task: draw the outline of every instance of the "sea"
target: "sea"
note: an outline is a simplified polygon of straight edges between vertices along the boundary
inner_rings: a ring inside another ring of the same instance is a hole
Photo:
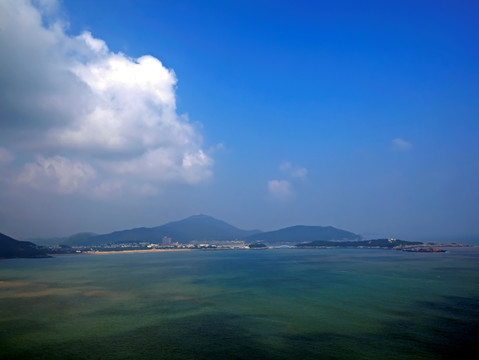
[[[319,249],[217,250],[62,256],[45,259],[12,259],[0,261],[0,359],[301,359],[477,359],[479,336],[479,247],[448,248],[446,253],[416,253],[375,249]]]

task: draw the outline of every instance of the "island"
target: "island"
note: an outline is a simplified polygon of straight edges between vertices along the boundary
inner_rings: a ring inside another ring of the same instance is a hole
[[[384,249],[391,249],[410,252],[433,252],[437,253],[442,252],[447,252],[440,247],[453,247],[466,246],[461,244],[437,244],[425,243],[414,241],[408,241],[391,238],[385,238],[383,239],[364,240],[356,241],[316,241],[305,243],[301,243],[294,246],[297,248],[361,248]]]

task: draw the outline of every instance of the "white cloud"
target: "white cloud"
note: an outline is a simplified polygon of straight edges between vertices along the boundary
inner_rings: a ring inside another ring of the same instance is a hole
[[[60,156],[55,156],[51,158],[46,158],[38,156],[37,161],[25,164],[22,172],[18,175],[17,182],[23,184],[29,185],[31,187],[52,192],[56,192],[64,194],[73,193],[83,189],[87,183],[96,177],[95,170],[89,164],[79,161],[73,161]]]
[[[289,181],[285,180],[272,180],[268,181],[268,190],[271,196],[276,199],[281,200],[287,200],[291,199],[294,195],[293,188],[292,190],[292,185]]]
[[[292,169],[292,164],[290,162],[286,161],[284,162],[283,162],[279,165],[279,169],[284,172],[290,171],[291,167]]]
[[[109,172],[124,176],[139,177],[149,181],[165,181],[176,180],[192,184],[200,182],[212,176],[209,169],[211,160],[200,149],[196,153],[176,154],[173,150],[165,148],[159,148],[148,152],[139,157],[135,157],[134,159],[109,163]]]
[[[306,178],[308,172],[306,168],[293,166],[291,162],[285,161],[279,164],[279,170],[291,179],[291,181],[285,180],[272,180],[268,181],[268,190],[271,197],[275,199],[284,201],[293,199],[295,194],[293,187],[293,182],[297,183],[296,179],[303,180]]]
[[[0,2],[0,46],[2,53],[0,60],[0,124],[4,130],[0,134],[5,153],[24,161],[15,183],[61,193],[76,193],[91,189],[97,196],[118,194],[129,189],[144,194],[153,194],[168,182],[194,184],[203,182],[212,176],[213,160],[203,151],[201,133],[187,118],[177,113],[175,88],[177,81],[174,71],[165,67],[158,59],[149,55],[133,58],[121,53],[112,52],[104,41],[87,32],[74,37],[66,33],[64,23],[57,19],[52,19],[57,2],[52,0],[36,2],[37,8],[28,0],[6,0]],[[38,156],[32,161],[32,152]]]
[[[307,177],[308,172],[306,168],[296,168],[298,169],[294,169],[294,170],[291,174],[292,177],[303,179]]]
[[[287,174],[289,176],[293,178],[305,179],[308,173],[307,169],[303,167],[294,167],[290,162],[286,161],[280,164],[279,169],[283,172]]]
[[[400,138],[395,138],[397,139],[393,139],[391,143],[391,149],[394,151],[407,151],[411,149],[412,149],[413,145],[411,143]]]
[[[106,44],[103,40],[93,38],[90,32],[86,31],[76,37],[78,38],[77,39],[84,41],[87,46],[94,52],[98,54],[104,54],[104,55],[108,53],[108,48]]]

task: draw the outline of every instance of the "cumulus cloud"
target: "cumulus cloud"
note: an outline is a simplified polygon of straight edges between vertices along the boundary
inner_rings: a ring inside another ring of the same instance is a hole
[[[413,145],[411,143],[400,138],[395,138],[397,139],[393,139],[391,143],[391,149],[394,151],[407,151],[411,149],[412,149]]]
[[[303,167],[297,167],[293,166],[290,162],[285,161],[280,164],[279,168],[280,170],[288,175],[293,178],[305,179],[308,173],[307,169]]]
[[[7,164],[15,157],[18,168],[15,184],[64,194],[81,193],[89,190],[97,196],[113,195],[129,190],[148,195],[154,194],[167,183],[198,184],[212,177],[213,160],[202,150],[202,138],[198,129],[183,115],[177,114],[175,88],[177,79],[173,70],[167,68],[155,57],[147,55],[136,58],[111,51],[106,43],[87,32],[74,36],[68,34],[64,23],[53,16],[58,3],[52,0],[35,2],[36,6],[26,0],[6,0],[0,2],[0,46],[2,53],[0,60],[0,122],[3,130],[0,135],[3,148],[0,152],[0,162]]]
[[[75,161],[59,156],[55,156],[51,158],[46,158],[38,156],[37,161],[25,164],[23,170],[17,178],[17,182],[27,184],[32,187],[53,192],[57,192],[65,194],[76,192],[85,188],[84,185],[96,177],[95,170],[88,164],[83,162]]]
[[[285,201],[286,200],[290,200],[294,198],[293,182],[297,184],[298,180],[305,180],[308,173],[307,169],[303,167],[295,167],[290,161],[285,161],[279,164],[279,170],[291,180],[272,180],[268,181],[268,187],[269,195],[274,199]]]
[[[291,199],[294,195],[292,185],[289,181],[285,180],[272,180],[268,181],[268,189],[269,193],[274,199],[281,200],[287,200]]]

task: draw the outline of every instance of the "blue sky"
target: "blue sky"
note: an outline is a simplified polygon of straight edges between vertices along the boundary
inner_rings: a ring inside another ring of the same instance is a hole
[[[479,191],[479,104],[478,4],[471,1],[365,1],[232,2],[216,1],[115,1],[65,1],[4,2],[12,22],[3,16],[2,48],[12,50],[3,56],[0,93],[3,133],[0,142],[2,204],[7,204],[0,216],[0,231],[16,237],[66,235],[81,231],[105,232],[140,226],[153,226],[203,212],[244,228],[274,229],[295,224],[331,225],[369,236],[394,236],[408,239],[443,234],[479,234]],[[123,66],[114,70],[109,64],[116,59]],[[22,18],[16,8],[32,15]],[[156,82],[149,84],[149,70]],[[32,105],[24,109],[20,100]]]

